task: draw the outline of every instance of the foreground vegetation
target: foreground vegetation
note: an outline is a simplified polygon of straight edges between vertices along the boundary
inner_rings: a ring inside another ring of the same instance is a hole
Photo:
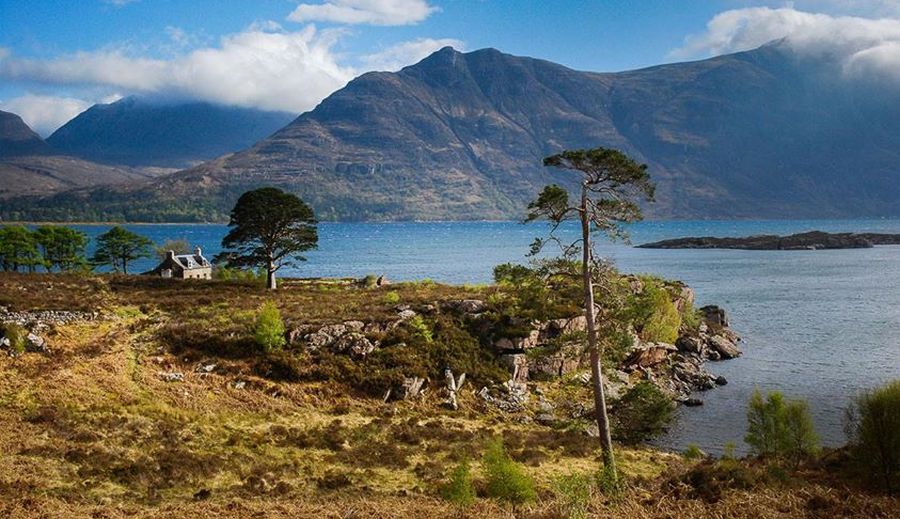
[[[864,483],[847,449],[789,462],[776,458],[711,460],[696,452],[687,457],[623,443],[616,457],[625,483],[610,485],[599,470],[599,442],[568,421],[543,426],[493,408],[475,393],[493,377],[508,376],[489,358],[473,357],[468,331],[446,316],[430,316],[395,331],[394,346],[367,361],[365,371],[337,356],[315,358],[277,340],[279,316],[289,330],[301,323],[321,325],[343,319],[393,319],[398,304],[426,305],[445,300],[479,299],[510,302],[519,316],[539,310],[505,287],[454,287],[425,282],[370,288],[350,282],[287,280],[278,293],[266,292],[259,281],[180,281],[118,276],[0,274],[0,305],[12,312],[59,310],[86,312],[87,317],[45,330],[51,352],[0,357],[0,517],[106,517],[353,517],[464,516],[585,517],[758,517],[809,516],[890,517],[897,514],[897,502]],[[446,359],[464,365],[471,378],[459,393],[459,411],[447,408],[436,384],[417,399],[384,401],[380,384],[414,368],[436,381]],[[548,401],[590,401],[590,388],[566,379],[534,383]]]

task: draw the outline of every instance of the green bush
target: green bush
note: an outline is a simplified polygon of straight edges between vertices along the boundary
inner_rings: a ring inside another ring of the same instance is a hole
[[[483,464],[486,477],[485,489],[487,496],[516,505],[534,501],[537,496],[533,480],[525,473],[522,467],[510,458],[501,440],[495,439],[488,444],[483,460]]]
[[[26,348],[27,338],[28,333],[26,329],[16,324],[9,323],[7,324],[0,324],[0,338],[4,337],[8,339],[10,343],[10,351],[14,354],[20,354],[24,352]]]
[[[441,496],[446,500],[458,506],[463,507],[469,506],[475,502],[475,491],[472,479],[470,464],[468,459],[464,458],[453,470],[446,485],[441,488]]]
[[[562,516],[572,519],[582,519],[588,517],[590,501],[593,483],[593,479],[590,475],[584,474],[570,474],[556,479],[553,483],[553,491]]]
[[[649,277],[642,277],[643,290],[632,298],[630,312],[630,316],[642,339],[648,342],[674,343],[677,339],[682,322],[682,318],[674,304],[672,297],[663,285],[661,280]]]
[[[421,315],[416,315],[407,321],[407,325],[415,334],[423,339],[427,343],[431,343],[433,340],[433,333],[431,328]]]
[[[899,490],[898,481],[900,477],[900,380],[895,380],[885,385],[862,393],[856,397],[848,411],[848,431],[855,461],[864,468],[866,473],[878,480],[888,494],[892,495]]]
[[[386,304],[396,304],[400,302],[400,296],[398,292],[394,291],[390,291],[385,294],[383,299]]]
[[[655,385],[644,380],[632,387],[612,408],[613,435],[616,439],[628,443],[637,443],[653,437],[663,432],[673,417],[675,407],[671,400]]]
[[[770,392],[765,398],[757,388],[751,397],[748,409],[748,430],[745,440],[751,447],[754,454],[761,456],[779,457],[791,459],[797,463],[804,458],[815,454],[818,448],[818,441],[806,401],[785,399],[781,392]]]
[[[706,456],[699,446],[695,444],[689,444],[686,449],[682,452],[683,457],[689,460],[696,460],[704,458]]]
[[[285,326],[281,316],[280,312],[273,302],[267,301],[260,307],[254,329],[254,337],[256,344],[266,352],[276,351],[282,349],[286,342],[285,337]]]

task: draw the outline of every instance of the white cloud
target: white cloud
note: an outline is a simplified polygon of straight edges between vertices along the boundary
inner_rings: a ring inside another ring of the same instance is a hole
[[[458,50],[464,50],[465,46],[462,41],[448,38],[440,39],[420,38],[420,39],[404,42],[391,46],[379,52],[363,56],[360,60],[364,67],[370,70],[395,71],[417,62],[443,47],[450,46]]]
[[[800,11],[791,7],[775,9],[766,7],[727,10],[715,16],[707,25],[706,31],[702,34],[689,36],[682,47],[673,51],[670,56],[677,58],[695,58],[753,49],[771,41],[782,39],[795,50],[802,53],[828,55],[838,60],[847,74],[855,76],[876,74],[891,77],[900,77],[900,18],[880,18],[876,19],[848,16],[838,16]]]
[[[28,94],[0,102],[0,109],[17,114],[36,132],[45,138],[58,128],[91,106],[92,103],[83,100],[72,98]]]
[[[310,109],[328,94],[341,87],[355,75],[354,69],[339,64],[331,49],[343,32],[336,30],[317,31],[312,25],[296,32],[272,32],[256,26],[243,32],[222,38],[218,46],[198,49],[169,60],[129,56],[122,51],[82,52],[51,60],[21,59],[12,56],[0,57],[0,77],[10,80],[59,85],[101,85],[135,93],[150,93],[198,99],[232,105],[298,113]]]
[[[288,20],[299,22],[308,22],[319,21],[346,24],[395,25],[408,25],[418,23],[440,9],[430,5],[427,0],[328,0],[320,4],[301,4],[288,16]]]

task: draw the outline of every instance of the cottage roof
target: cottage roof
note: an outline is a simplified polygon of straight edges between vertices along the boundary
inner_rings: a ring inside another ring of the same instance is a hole
[[[186,270],[209,267],[210,263],[206,258],[202,256],[201,250],[197,248],[194,254],[174,255],[172,259]]]

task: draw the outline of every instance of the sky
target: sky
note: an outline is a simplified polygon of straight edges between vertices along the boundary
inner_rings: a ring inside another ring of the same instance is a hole
[[[208,101],[220,104],[303,113],[364,71],[401,69],[447,44],[465,52],[490,46],[511,54],[543,58],[580,70],[618,71],[751,49],[772,40],[788,38],[801,48],[818,50],[838,48],[848,71],[900,76],[900,0],[799,0],[791,2],[736,0],[143,0],[0,0],[0,110],[15,112],[44,137],[94,103],[108,103],[129,95]]]

